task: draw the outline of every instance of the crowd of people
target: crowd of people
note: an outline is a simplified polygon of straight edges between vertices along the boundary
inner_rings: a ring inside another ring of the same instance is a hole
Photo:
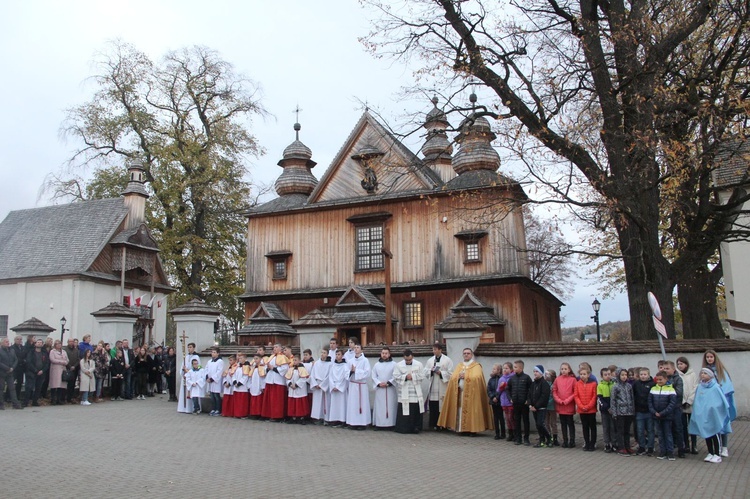
[[[106,392],[112,401],[142,399],[169,391],[170,401],[178,401],[178,411],[199,414],[203,398],[211,399],[210,415],[303,424],[314,423],[363,431],[368,427],[405,433],[421,433],[424,411],[429,411],[429,428],[439,431],[448,430],[472,436],[493,429],[496,439],[530,446],[530,420],[532,415],[539,438],[534,447],[577,448],[574,415],[580,416],[584,452],[597,450],[597,412],[600,416],[604,452],[625,456],[644,455],[672,461],[697,452],[697,437],[705,438],[707,462],[718,463],[728,455],[728,437],[736,412],[732,379],[715,351],[704,352],[700,372],[693,371],[687,358],[659,361],[653,376],[648,367],[607,366],[600,369],[598,379],[586,361],[575,372],[570,364],[563,361],[558,372],[535,364],[530,377],[522,360],[494,365],[487,381],[471,349],[462,350],[462,361],[454,364],[438,342],[433,347],[433,355],[423,366],[407,346],[400,361],[393,360],[390,347],[383,345],[379,360],[372,367],[356,337],[349,340],[349,348],[340,348],[334,338],[315,360],[309,348],[298,358],[290,347],[276,344],[268,354],[262,345],[251,358],[242,352],[223,361],[218,347],[211,348],[211,358],[203,368],[191,342],[181,368],[181,387],[176,393],[177,368],[174,348],[140,347],[131,350],[128,340],[93,345],[89,334],[80,341],[70,338],[64,348],[60,340],[15,337],[13,346],[6,337],[0,341],[0,390],[6,400],[16,409],[39,405],[39,399],[49,397],[51,404],[79,403],[85,406],[104,400]],[[374,392],[372,408],[370,391]]]
[[[100,340],[96,345],[91,343],[91,335],[87,334],[81,340],[70,338],[64,347],[62,341],[49,338],[44,340],[29,336],[25,344],[21,336],[15,336],[13,346],[5,337],[0,344],[0,393],[4,393],[0,405],[0,409],[5,409],[5,402],[10,402],[14,409],[22,409],[28,405],[40,406],[40,400],[48,398],[51,405],[76,404],[87,406],[104,401],[106,396],[113,401],[136,399],[142,400],[169,391],[170,399],[176,401],[177,360],[174,348],[165,349],[161,346],[130,348],[129,339],[119,340],[113,346]]]
[[[522,360],[494,365],[486,383],[482,367],[475,359],[471,349],[463,349],[461,362],[455,363],[444,354],[441,344],[433,345],[433,355],[423,366],[407,346],[400,361],[393,360],[389,346],[383,346],[378,361],[371,367],[356,338],[349,339],[349,348],[339,348],[335,338],[316,360],[308,348],[299,359],[290,348],[277,344],[270,353],[261,345],[251,358],[243,353],[222,360],[219,347],[212,348],[210,361],[203,367],[192,343],[184,360],[179,411],[200,415],[204,397],[212,400],[209,415],[302,424],[311,423],[362,430],[371,425],[376,430],[394,430],[400,433],[420,433],[425,410],[429,412],[429,428],[439,431],[450,430],[471,436],[492,429],[496,440],[506,440],[519,445],[530,445],[530,421],[532,414],[539,439],[533,447],[578,448],[574,418],[577,413],[582,426],[584,452],[597,450],[597,412],[600,416],[604,452],[622,456],[643,455],[671,461],[697,452],[697,437],[705,439],[708,462],[717,463],[728,456],[728,436],[736,412],[731,378],[715,351],[704,352],[700,371],[696,374],[686,357],[659,361],[653,376],[649,367],[627,368],[613,365],[601,368],[598,378],[584,361],[575,372],[569,363],[562,363],[558,373],[535,364],[530,377]],[[373,404],[370,408],[370,391],[374,391]]]

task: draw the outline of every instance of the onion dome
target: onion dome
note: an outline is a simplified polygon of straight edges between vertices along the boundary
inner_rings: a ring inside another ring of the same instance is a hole
[[[426,116],[424,127],[427,131],[425,144],[422,146],[421,151],[426,161],[434,161],[438,159],[451,159],[452,147],[445,132],[446,128],[450,125],[443,110],[437,107],[438,101],[437,95],[432,98],[433,108]]]
[[[296,139],[288,146],[283,150],[283,158],[278,162],[278,166],[282,167],[283,171],[275,183],[275,189],[279,196],[290,194],[300,194],[309,195],[314,189],[318,182],[316,178],[312,175],[311,170],[317,163],[311,160],[312,154],[311,150],[299,140],[299,132],[302,126],[298,123],[295,123],[294,128],[296,132]]]
[[[460,127],[460,133],[455,139],[460,145],[459,150],[453,158],[452,165],[456,173],[460,175],[464,172],[482,170],[497,171],[500,166],[500,156],[490,143],[497,137],[492,131],[490,124],[486,118],[473,114],[466,118]]]

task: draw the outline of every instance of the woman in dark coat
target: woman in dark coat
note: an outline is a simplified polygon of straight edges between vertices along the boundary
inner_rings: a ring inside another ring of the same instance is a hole
[[[134,366],[134,371],[137,382],[136,386],[137,390],[137,400],[145,400],[146,396],[148,393],[148,380],[151,363],[145,347],[140,347],[135,357]]]
[[[169,401],[177,401],[176,392],[176,372],[177,368],[176,361],[176,350],[171,346],[168,350],[166,359],[163,367],[167,380],[169,392]]]

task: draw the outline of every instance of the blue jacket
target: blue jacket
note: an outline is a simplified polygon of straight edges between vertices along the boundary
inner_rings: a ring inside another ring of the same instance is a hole
[[[655,385],[650,389],[648,400],[649,411],[655,419],[666,420],[672,420],[675,407],[677,404],[677,396],[673,386],[664,384],[664,386]],[[656,413],[660,413],[657,418]]]

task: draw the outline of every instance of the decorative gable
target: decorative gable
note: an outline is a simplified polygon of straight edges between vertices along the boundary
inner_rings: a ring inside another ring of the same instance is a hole
[[[341,149],[309,198],[309,204],[340,199],[352,199],[386,195],[402,192],[431,190],[442,184],[439,177],[422,163],[420,159],[410,151],[366,111]]]

